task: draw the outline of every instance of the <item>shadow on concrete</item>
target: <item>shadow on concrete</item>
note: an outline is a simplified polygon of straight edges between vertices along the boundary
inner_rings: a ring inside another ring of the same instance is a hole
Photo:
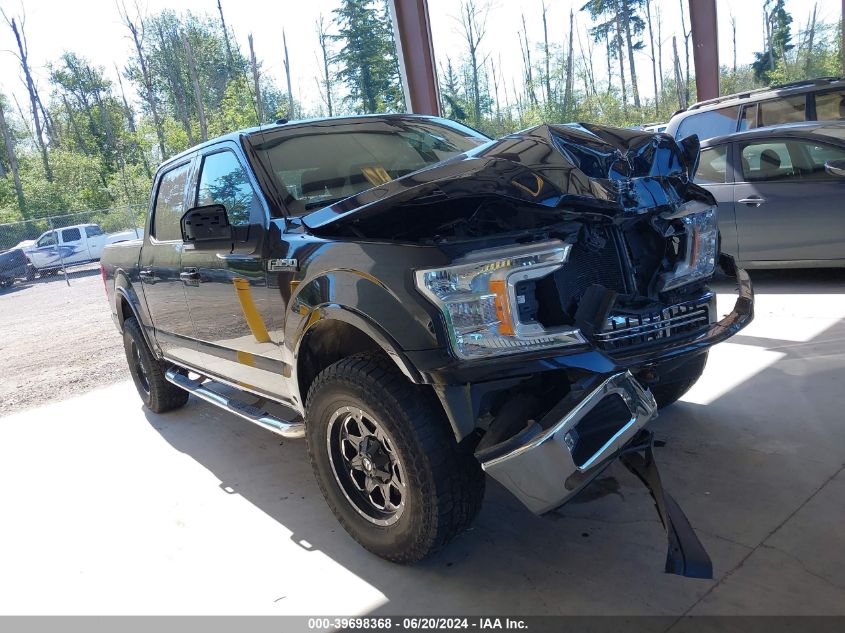
[[[337,524],[314,482],[303,442],[286,441],[193,399],[184,410],[164,417],[147,412],[147,419],[167,442],[214,473],[224,490],[243,497],[292,532],[291,541],[309,551],[320,551],[383,593],[390,600],[375,613],[451,614],[681,614],[697,603],[714,584],[710,581],[683,579],[661,573],[667,544],[647,491],[617,463],[570,504],[545,518],[534,517],[490,478],[484,507],[473,528],[430,559],[409,568],[387,563],[361,549]],[[683,507],[713,559],[717,580],[733,569],[845,461],[845,425],[841,425],[840,398],[845,322],[841,321],[815,338],[829,342],[818,360],[807,355],[812,342],[790,345],[782,358],[706,406],[681,402],[665,410],[651,427],[668,444],[656,452],[664,483]],[[801,589],[795,588],[796,605],[801,599]],[[780,582],[771,576],[760,582]]]

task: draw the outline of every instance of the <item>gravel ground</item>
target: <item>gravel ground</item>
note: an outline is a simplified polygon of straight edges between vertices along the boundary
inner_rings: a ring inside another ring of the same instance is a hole
[[[39,279],[33,282],[17,284],[0,292],[0,416],[72,396],[129,378],[120,336],[111,319],[98,267],[94,265],[75,272],[68,287],[62,276]]]

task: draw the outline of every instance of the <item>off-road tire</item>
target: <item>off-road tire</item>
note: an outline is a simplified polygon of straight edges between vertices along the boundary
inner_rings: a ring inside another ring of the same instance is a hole
[[[674,403],[678,400],[696,383],[703,373],[705,368],[708,356],[707,351],[690,361],[689,371],[692,372],[686,380],[661,383],[650,388],[660,410]]]
[[[162,413],[182,407],[187,403],[189,396],[188,392],[167,381],[164,375],[168,365],[154,357],[145,340],[140,325],[135,317],[130,317],[124,321],[123,330],[124,347],[131,375],[136,388],[146,407],[156,413]],[[139,370],[138,363],[144,368],[144,377]],[[134,352],[137,348],[137,358]]]
[[[441,548],[470,525],[480,510],[485,488],[485,476],[474,456],[457,443],[441,406],[433,393],[414,385],[401,374],[389,359],[374,354],[361,354],[342,359],[320,373],[309,388],[306,405],[306,433],[309,456],[317,482],[327,503],[344,529],[367,550],[390,561],[407,564],[421,560]],[[328,439],[332,417],[342,407],[357,408],[376,418],[390,437],[395,452],[405,472],[405,507],[393,525],[376,525],[365,518],[342,489],[330,460]]]

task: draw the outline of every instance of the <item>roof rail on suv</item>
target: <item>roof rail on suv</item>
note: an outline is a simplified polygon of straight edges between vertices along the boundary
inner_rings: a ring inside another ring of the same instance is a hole
[[[741,98],[746,98],[754,94],[788,88],[794,88],[815,86],[819,86],[843,80],[842,77],[830,76],[804,80],[783,84],[765,87],[747,91],[726,95],[711,99],[694,103],[687,108],[687,111],[698,109],[702,107],[719,103],[732,99]]]

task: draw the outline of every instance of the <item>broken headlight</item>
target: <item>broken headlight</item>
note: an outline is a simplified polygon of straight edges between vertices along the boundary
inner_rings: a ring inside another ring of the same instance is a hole
[[[419,270],[415,272],[415,285],[443,314],[452,349],[459,358],[468,359],[492,356],[585,342],[578,329],[568,328],[546,330],[539,322],[523,323],[519,320],[518,304],[526,299],[517,295],[516,286],[520,282],[545,276],[561,267],[567,260],[572,245],[557,241],[547,243],[476,251],[443,268]]]
[[[718,228],[715,207],[711,207],[704,211],[697,213],[690,213],[677,218],[684,226],[685,244],[682,256],[672,271],[661,276],[660,291],[668,290],[709,277],[715,272],[716,260],[718,256]]]

